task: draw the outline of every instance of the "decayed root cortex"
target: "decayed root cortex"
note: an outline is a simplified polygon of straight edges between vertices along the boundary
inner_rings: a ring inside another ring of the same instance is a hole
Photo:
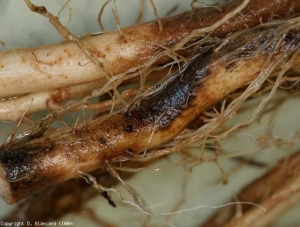
[[[115,114],[94,120],[85,125],[73,130],[62,132],[20,143],[10,145],[2,148],[0,155],[1,169],[1,194],[10,205],[36,191],[49,186],[78,176],[83,172],[88,172],[101,166],[105,166],[111,163],[130,158],[131,155],[138,154],[146,151],[170,140],[184,130],[186,126],[200,114],[237,89],[250,84],[241,97],[232,102],[210,127],[205,131],[206,136],[233,115],[240,104],[250,95],[257,91],[269,76],[278,76],[277,87],[281,77],[286,71],[299,64],[300,58],[298,53],[300,38],[299,28],[300,18],[294,18],[289,20],[274,22],[260,26],[252,30],[247,30],[233,35],[224,40],[206,37],[193,46],[190,51],[194,57],[181,68],[179,72],[169,77],[161,84],[155,86],[138,98],[130,105]],[[198,140],[205,135],[197,135]]]
[[[190,12],[184,13],[178,16],[161,20],[161,26],[156,22],[152,22],[134,26],[124,29],[120,32],[109,32],[99,35],[86,37],[63,43],[31,49],[16,50],[0,53],[0,98],[5,100],[0,102],[0,120],[19,120],[25,110],[27,114],[44,109],[55,109],[61,106],[52,104],[58,104],[63,100],[73,98],[74,90],[78,92],[76,96],[85,95],[77,91],[81,84],[97,81],[104,86],[107,77],[128,71],[133,72],[140,72],[140,68],[149,66],[152,59],[152,67],[170,61],[170,53],[159,58],[156,54],[170,48],[193,31],[201,32],[201,28],[213,26],[217,21],[225,21],[218,26],[208,29],[204,32],[212,32],[211,36],[224,37],[229,33],[245,28],[251,28],[263,22],[270,21],[275,15],[284,18],[300,12],[300,2],[293,0],[280,1],[276,0],[266,1],[250,0],[247,6],[224,20],[225,16],[240,6],[243,1],[239,0],[232,0],[220,5],[216,8],[214,7],[194,9]],[[24,95],[21,99],[12,100],[6,98]],[[183,56],[189,55],[188,50],[183,50],[179,53]],[[44,15],[48,13],[40,7],[40,13]],[[78,44],[86,48],[85,52],[78,48]],[[81,88],[86,90],[86,85]],[[76,84],[78,87],[72,88]],[[60,31],[64,30],[60,27]]]

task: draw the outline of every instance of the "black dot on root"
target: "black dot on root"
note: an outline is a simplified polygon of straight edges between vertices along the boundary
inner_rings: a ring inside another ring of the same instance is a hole
[[[285,36],[285,41],[288,42],[292,39],[292,35],[290,33],[286,33]]]
[[[133,126],[132,125],[128,125],[125,127],[125,131],[128,132],[132,132],[133,130]]]
[[[106,144],[106,142],[105,138],[101,137],[100,136],[99,142],[104,145]]]

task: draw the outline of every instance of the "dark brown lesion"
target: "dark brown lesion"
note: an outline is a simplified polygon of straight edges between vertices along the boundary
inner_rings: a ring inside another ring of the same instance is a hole
[[[138,135],[140,129],[149,128],[143,137],[149,137],[149,131],[167,131],[176,119],[188,108],[193,108],[197,90],[201,89],[206,90],[200,83],[202,79],[211,76],[212,72],[210,66],[217,60],[249,42],[251,45],[245,46],[243,52],[239,53],[238,58],[248,57],[265,42],[265,37],[258,37],[259,32],[264,32],[263,28],[258,28],[262,30],[252,30],[229,42],[216,53],[213,49],[220,43],[210,43],[198,46],[195,54],[194,49],[187,51],[195,57],[183,66],[184,70],[167,78],[165,83],[150,90],[152,94],[140,100],[135,101],[129,108],[118,113],[105,122],[100,122],[95,130],[95,137],[83,127],[74,134],[70,134],[69,142],[88,137],[80,143],[84,147],[65,145],[65,149],[58,150],[63,146],[55,144],[55,141],[31,140],[12,145],[9,149],[3,148],[0,153],[0,161],[6,173],[6,180],[10,183],[11,189],[19,196],[14,196],[15,201],[37,190],[65,179],[62,175],[68,175],[63,167],[63,163],[57,164],[52,172],[45,166],[40,165],[44,158],[52,158],[59,154],[53,151],[57,150],[63,155],[72,157],[77,155],[81,161],[87,161],[90,157],[79,156],[80,151],[85,150],[84,143],[97,143],[94,153],[99,153],[99,167],[103,161],[100,157],[108,161],[123,155],[126,150],[135,148],[134,152],[140,152],[143,147],[139,147],[138,141],[133,142],[128,139]],[[285,1],[281,3],[274,1],[268,4],[264,1],[253,0],[238,16],[233,18],[227,23],[216,29],[213,35],[223,37],[231,32],[245,28],[245,23],[250,27],[271,19],[271,14],[278,14],[285,17],[291,14],[285,9],[294,7],[294,12],[300,12],[300,1]],[[168,35],[172,32],[185,34],[187,27],[192,30],[201,27],[209,26],[239,5],[241,1],[236,0],[221,6],[221,12],[215,8],[201,10],[181,15],[171,21],[167,19],[163,22],[166,27],[164,35]],[[115,140],[119,135],[123,135],[124,141],[131,143],[118,147]],[[176,132],[172,132],[175,137],[186,125],[197,116],[190,117]],[[40,120],[39,128],[48,128],[48,124]],[[38,133],[31,136],[33,137],[42,136],[43,130]],[[178,40],[171,39],[168,44],[173,45]],[[91,122],[88,128],[93,128],[96,122]],[[229,68],[232,70],[237,66],[232,64]],[[246,15],[251,15],[251,20],[247,19]],[[293,36],[285,36],[286,41]],[[255,15],[261,15],[257,19]],[[66,142],[60,138],[60,142]],[[115,150],[108,146],[114,146]],[[67,149],[69,153],[64,154]],[[289,42],[294,42],[294,38]],[[33,172],[32,176],[27,176]],[[169,21],[172,25],[168,26]]]
[[[232,39],[216,52],[215,48],[222,43],[222,38],[219,42],[211,43],[211,42],[198,46],[197,53],[194,53],[195,57],[189,61],[186,65],[182,66],[183,70],[167,78],[164,83],[155,86],[151,91],[151,95],[136,101],[131,106],[131,108],[127,109],[124,115],[126,120],[131,121],[132,117],[141,124],[155,124],[157,130],[167,130],[172,124],[175,118],[177,118],[187,108],[191,106],[195,97],[195,91],[201,87],[201,80],[210,76],[212,72],[211,69],[213,63],[219,61],[219,64],[225,64],[227,60],[235,59],[240,60],[250,57],[260,48],[264,48],[265,42],[270,42],[270,38],[263,36],[268,34],[269,28],[263,27],[256,28],[258,29],[246,31]],[[226,70],[233,70],[238,65],[236,62],[232,62],[230,66],[226,66]],[[221,59],[225,56],[230,56],[225,59]],[[269,49],[268,53],[274,49]],[[262,55],[265,51],[261,51]],[[231,55],[232,52],[236,55]]]
[[[140,130],[146,127],[148,131],[153,127],[153,123],[157,123],[155,130],[167,130],[173,122],[174,119],[187,107],[185,104],[190,97],[191,88],[196,81],[206,76],[205,71],[201,70],[195,74],[194,67],[202,68],[211,62],[204,60],[187,65],[184,71],[174,75],[163,85],[164,89],[159,89],[149,96],[134,105],[129,114],[122,111],[105,120],[98,120],[99,124],[98,127],[92,126],[93,121],[87,128],[82,127],[76,131],[76,134],[61,134],[58,141],[48,139],[48,137],[39,138],[12,145],[0,152],[0,161],[6,173],[6,178],[9,183],[12,197],[13,202],[25,197],[29,194],[35,191],[67,179],[71,176],[65,168],[69,168],[77,162],[82,164],[89,161],[88,159],[99,159],[99,167],[104,160],[112,160],[124,154],[124,150],[137,152],[145,148],[139,146],[139,141],[133,141],[134,137],[142,136]],[[203,48],[206,50],[198,56],[207,56],[204,59],[212,59],[207,55],[212,55],[212,51],[205,51],[211,48]],[[118,145],[120,138],[127,141],[123,145]],[[67,163],[50,163],[57,158],[61,162],[69,162]],[[130,133],[131,139],[127,138]],[[135,128],[140,129],[136,132]],[[77,141],[81,141],[77,145]]]
[[[209,71],[208,67],[213,59],[213,55],[212,46],[208,46],[203,48],[197,53],[197,57],[186,65],[182,71],[170,76],[163,84],[157,85],[151,91],[151,95],[138,101],[130,106],[132,108],[127,109],[124,115],[125,119],[129,121],[134,118],[134,119],[142,124],[146,123],[151,124],[155,123],[158,130],[167,130],[170,126],[175,118],[177,117],[188,107],[187,102],[192,99],[193,89],[193,85],[205,77],[209,75]]]
[[[214,50],[220,43],[207,43],[199,46],[198,51],[193,58],[187,64],[183,66],[181,71],[169,76],[161,85],[154,88],[148,96],[136,101],[129,107],[105,119],[98,119],[89,123],[87,127],[83,126],[74,133],[57,134],[58,138],[50,140],[48,136],[10,146],[0,152],[0,161],[6,173],[6,178],[10,185],[13,196],[16,201],[35,191],[75,176],[73,165],[80,163],[81,168],[92,159],[99,165],[85,166],[85,170],[90,171],[102,165],[104,160],[112,161],[124,155],[124,150],[131,149],[135,154],[144,150],[146,145],[140,142],[139,138],[145,141],[149,138],[152,132],[156,133],[160,131],[168,132],[171,136],[177,135],[198,115],[195,102],[199,90],[206,90],[201,84],[202,80],[211,76],[215,61],[220,65],[227,61],[226,57],[242,46],[242,55],[238,60],[249,57],[257,49],[264,45],[260,40],[263,34],[267,34],[269,30],[259,28],[252,30],[246,31],[228,42],[219,51]],[[173,128],[172,133],[167,130],[174,125],[174,121],[189,109],[194,109],[184,123]],[[297,42],[296,35],[290,42]],[[171,139],[166,137],[163,141]],[[271,42],[270,46],[275,45]],[[58,159],[59,163],[54,160]],[[71,168],[73,172],[70,174]]]
[[[34,144],[23,146],[10,147],[8,150],[2,150],[0,153],[0,162],[6,171],[8,180],[13,182],[14,181],[18,181],[19,178],[26,178],[28,173],[38,171],[39,165],[37,161],[41,157],[43,157],[54,150],[55,146],[52,142],[42,144]]]

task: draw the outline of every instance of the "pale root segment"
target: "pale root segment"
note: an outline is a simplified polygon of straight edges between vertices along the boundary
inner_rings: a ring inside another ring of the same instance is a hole
[[[38,93],[31,93],[15,99],[0,101],[0,121],[8,120],[15,121],[19,120],[23,114],[28,115],[34,112],[46,110],[58,110],[62,108],[61,102],[64,101],[84,96],[89,94],[95,89],[106,83],[102,79],[94,82],[90,82],[83,84],[71,86],[72,87],[58,88],[53,90],[37,92]]]
[[[241,4],[241,0],[233,0],[216,7],[195,9],[190,12],[184,13],[174,17],[159,20],[162,24],[163,30],[158,26],[157,21],[147,23],[133,26],[122,30],[122,35],[119,31],[113,32],[109,32],[94,36],[89,36],[82,38],[82,42],[97,59],[103,67],[103,71],[95,64],[79,49],[75,43],[67,42],[30,49],[18,49],[0,53],[0,98],[5,98],[7,97],[71,86],[98,80],[105,77],[104,72],[113,75],[119,74],[147,63],[159,52],[172,47],[180,40],[196,29],[210,26],[221,19],[236,8]],[[300,12],[300,1],[288,0],[281,1],[273,0],[269,1],[251,0],[245,9],[214,30],[212,36],[223,37],[232,32],[248,27],[252,27],[264,22],[271,20],[274,15],[284,18],[296,14]],[[158,60],[155,64],[161,64],[171,59],[165,57]]]
[[[96,81],[75,85],[70,87],[58,88],[51,90],[28,94],[17,98],[4,100],[0,101],[0,121],[11,121],[18,122],[23,115],[28,116],[32,113],[45,110],[56,111],[63,109],[64,105],[62,102],[71,100],[77,98],[81,98],[90,94],[94,90],[104,86],[108,81],[104,78]],[[104,112],[112,109],[112,100],[107,100],[100,103],[93,103],[87,102],[83,103],[76,108],[81,109],[95,109],[99,111]],[[146,82],[153,82],[163,78],[168,74],[175,70],[169,68],[157,71],[148,75]],[[122,103],[127,96],[133,98],[132,89],[128,89],[122,92],[123,96],[125,96],[123,100],[118,99],[114,100],[114,106],[117,106],[118,103]],[[127,79],[126,81],[120,81],[122,82],[120,86],[125,86],[131,83],[138,83],[140,80],[140,76],[139,78],[135,72],[136,76],[131,79]]]
[[[71,131],[59,132],[51,135],[4,147],[0,153],[2,189],[0,193],[9,204],[14,203],[36,191],[54,184],[79,176],[79,171],[88,172],[103,166],[108,162],[113,162],[150,149],[170,140],[179,134],[192,121],[201,113],[237,89],[245,86],[256,78],[273,60],[278,63],[271,67],[276,73],[289,59],[284,52],[288,50],[293,57],[292,65],[300,62],[300,57],[293,54],[299,46],[299,34],[295,32],[289,32],[289,39],[284,40],[282,33],[283,28],[279,29],[278,37],[269,36],[268,29],[262,27],[255,30],[250,30],[234,37],[220,48],[215,49],[219,43],[215,44],[211,43],[203,45],[192,60],[187,64],[181,72],[171,76],[162,85],[156,85],[150,93],[121,111],[112,115],[92,121],[86,125]],[[228,63],[235,51],[244,45],[243,52],[237,52],[238,58],[235,62]],[[268,45],[260,40],[269,41]],[[269,28],[273,35],[273,27]]]

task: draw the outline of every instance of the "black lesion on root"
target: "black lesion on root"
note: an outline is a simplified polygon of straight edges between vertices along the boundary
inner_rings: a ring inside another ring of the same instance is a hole
[[[0,150],[0,160],[1,166],[5,172],[6,181],[10,185],[4,190],[9,190],[9,196],[6,201],[12,204],[26,197],[30,194],[40,189],[54,184],[59,179],[63,176],[64,172],[58,171],[53,171],[49,173],[45,173],[45,166],[41,165],[41,160],[43,156],[51,157],[51,154],[55,148],[53,143],[50,142],[46,144],[21,144],[17,146],[11,148],[7,150]]]
[[[131,125],[126,125],[124,128],[125,132],[129,132],[127,133],[133,132],[133,126]]]
[[[193,99],[193,94],[194,84],[197,84],[199,80],[211,74],[207,67],[211,61],[213,56],[212,45],[201,48],[194,60],[186,65],[182,71],[168,78],[166,82],[160,86],[156,86],[153,94],[135,103],[133,108],[129,108],[124,115],[127,120],[135,119],[142,124],[148,123],[155,124],[158,130],[165,130],[170,127],[174,119],[180,115],[182,111],[188,107],[188,103]]]
[[[290,33],[286,33],[285,36],[284,40],[286,41],[284,42],[288,42],[292,39],[292,35]]]
[[[159,86],[155,86],[154,90],[152,90],[152,95],[149,96],[137,101],[131,108],[127,109],[124,115],[127,120],[134,119],[142,124],[148,123],[155,124],[157,130],[167,130],[172,124],[175,118],[181,115],[182,111],[183,111],[190,106],[193,105],[193,101],[196,96],[196,92],[201,86],[201,80],[206,77],[210,76],[212,72],[210,67],[213,62],[225,55],[236,49],[239,44],[249,42],[248,38],[235,43],[229,43],[218,52],[214,52],[214,48],[220,43],[209,43],[198,48],[198,52],[194,58],[189,61],[186,65],[182,66],[182,70],[167,78],[165,82]],[[234,64],[230,66],[235,66]]]
[[[28,145],[22,146],[22,145],[11,148],[8,150],[4,150],[0,151],[0,162],[5,169],[7,174],[8,181],[16,181],[22,176],[26,177],[27,174],[33,171],[36,171],[36,169],[39,165],[38,161],[38,157],[44,155],[49,152],[51,152],[54,148],[54,144],[50,143],[41,145],[40,144],[34,145]]]
[[[245,30],[238,35],[229,39],[223,46],[216,51],[215,47],[221,44],[223,40],[215,41],[212,43],[208,43],[198,48],[198,53],[196,53],[194,58],[184,65],[180,71],[169,77],[161,84],[155,86],[151,91],[151,95],[145,97],[140,100],[136,100],[124,113],[125,121],[130,122],[134,119],[138,126],[144,125],[155,124],[156,130],[167,130],[172,124],[175,119],[187,108],[193,105],[193,100],[195,99],[197,91],[201,86],[201,80],[206,77],[210,76],[214,67],[214,63],[224,64],[227,71],[234,70],[237,65],[237,61],[253,56],[258,50],[261,55],[275,50],[278,39],[274,39],[278,34],[276,31],[276,27],[272,30],[269,25],[260,27],[250,30]],[[292,45],[293,39],[293,35],[289,32],[285,37]]]
[[[102,135],[99,139],[100,144],[104,145],[108,142],[106,140]]]

